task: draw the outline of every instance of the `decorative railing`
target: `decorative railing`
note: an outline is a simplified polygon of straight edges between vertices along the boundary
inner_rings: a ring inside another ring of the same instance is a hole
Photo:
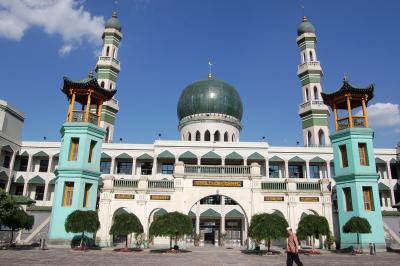
[[[101,61],[108,62],[112,62],[118,65],[120,64],[119,60],[116,59],[112,57],[106,57],[103,56],[99,57],[100,62]]]
[[[352,118],[354,128],[363,128],[366,126],[364,117],[354,116]],[[349,122],[349,117],[345,117],[345,118],[338,119],[337,123],[338,125],[338,130],[342,130],[350,127]]]
[[[262,182],[261,185],[261,189],[266,190],[276,190],[283,191],[287,190],[287,183],[283,182]]]
[[[306,144],[305,147],[333,147],[329,144]]]
[[[296,189],[298,190],[315,191],[319,191],[321,189],[321,185],[320,183],[308,182],[300,182],[296,183]]]
[[[148,188],[156,188],[169,189],[173,189],[174,187],[174,181],[172,180],[149,180],[148,183]]]
[[[89,112],[88,121],[86,121],[85,116],[85,111],[73,110],[72,113],[72,117],[70,121],[73,122],[87,122],[91,123],[95,125],[98,125],[98,116],[95,114]]]
[[[125,188],[137,188],[138,186],[138,180],[134,180],[120,179],[115,179],[114,182],[114,187]]]
[[[300,109],[305,109],[306,107],[313,106],[319,106],[324,105],[324,102],[321,100],[310,100],[300,105]]]
[[[306,62],[298,66],[298,73],[300,73],[307,69],[308,68],[314,69],[319,68],[320,68],[320,62],[318,61],[309,61],[311,62]]]
[[[215,175],[249,175],[250,173],[250,166],[208,166],[200,165],[202,166],[196,165],[185,165],[184,173],[195,174],[203,174],[208,175],[206,174]]]

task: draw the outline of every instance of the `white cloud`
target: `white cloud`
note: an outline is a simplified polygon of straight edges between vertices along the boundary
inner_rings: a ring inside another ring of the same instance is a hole
[[[400,124],[400,108],[399,104],[387,103],[376,103],[371,105],[367,108],[367,110],[368,118],[370,126],[374,128],[382,127],[386,127],[399,126]]]
[[[59,52],[60,56],[68,53],[77,45],[85,41],[97,46],[101,44],[101,34],[104,28],[104,21],[103,17],[96,16],[92,16],[89,12],[84,10],[83,1],[79,0],[0,0],[0,37],[16,41],[20,41],[23,37],[26,31],[33,27],[41,27],[48,35],[60,35],[63,41],[63,45]]]

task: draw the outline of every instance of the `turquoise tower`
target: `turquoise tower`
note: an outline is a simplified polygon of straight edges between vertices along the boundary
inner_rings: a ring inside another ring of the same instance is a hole
[[[49,238],[49,242],[53,244],[69,244],[74,234],[66,232],[64,226],[67,216],[75,210],[95,210],[96,206],[98,186],[100,175],[100,158],[102,142],[106,131],[100,127],[101,113],[103,103],[111,99],[116,91],[102,88],[98,83],[97,79],[90,73],[87,79],[80,81],[72,81],[64,76],[64,84],[62,90],[66,95],[69,101],[69,105],[66,123],[62,124],[61,133],[62,137],[59,161],[59,166],[55,172],[56,178],[53,207],[51,215]]]
[[[334,157],[335,175],[333,178],[336,183],[338,209],[340,240],[340,248],[357,247],[357,234],[343,233],[343,225],[351,218],[355,216],[366,218],[369,222],[371,226],[371,233],[367,234],[360,234],[360,247],[365,248],[371,243],[375,243],[377,250],[386,250],[383,224],[381,210],[379,200],[378,177],[374,156],[373,142],[374,134],[373,130],[368,127],[368,118],[366,108],[368,102],[373,98],[374,86],[370,85],[365,88],[359,88],[352,86],[345,77],[342,87],[337,91],[330,94],[322,94],[324,102],[332,108],[335,120],[335,133],[331,134],[331,139]],[[345,117],[338,117],[341,113]],[[354,109],[360,109],[360,111],[354,111]]]

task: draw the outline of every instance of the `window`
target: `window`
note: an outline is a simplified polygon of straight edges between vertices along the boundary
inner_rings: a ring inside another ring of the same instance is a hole
[[[90,183],[86,183],[85,186],[84,196],[83,203],[83,207],[86,208],[88,207],[89,203],[89,198],[90,190],[92,186],[92,184]]]
[[[103,88],[104,88],[105,84],[105,83],[106,82],[102,81],[100,86]]]
[[[122,161],[118,162],[117,163],[117,174],[132,174],[132,162]]]
[[[107,45],[106,52],[106,56],[109,56],[110,47],[108,46]]]
[[[110,130],[108,126],[106,129],[105,139],[105,143],[106,141],[108,144],[109,140]]]
[[[162,174],[173,174],[174,166],[173,164],[169,163],[163,163],[162,166]]]
[[[314,98],[315,100],[319,100],[319,95],[318,90],[316,86],[314,86]]]
[[[363,193],[364,205],[364,209],[368,211],[374,211],[373,201],[372,196],[372,187],[363,187]]]
[[[346,145],[344,144],[339,146],[341,158],[341,167],[343,168],[348,167],[348,161]]]
[[[391,173],[392,179],[399,179],[398,176],[398,174],[396,164],[391,163],[390,166]]]
[[[358,145],[360,160],[360,165],[367,166],[369,165],[368,156],[367,152],[366,143],[359,143]]]
[[[307,54],[303,53],[303,63],[307,62],[306,61],[306,55]]]
[[[200,138],[200,133],[198,130],[196,133],[196,141],[200,141],[201,137]]]
[[[78,154],[79,138],[71,138],[71,141],[69,155],[69,160],[72,161],[76,161],[77,159]]]
[[[224,142],[228,142],[228,138],[229,140],[228,136],[228,132],[225,132],[224,137]]]
[[[93,158],[93,151],[97,143],[96,141],[92,140],[91,141],[89,151],[89,153],[88,162],[91,163]]]
[[[214,134],[214,141],[220,141],[220,132],[218,131],[217,130]]]
[[[235,136],[236,135],[232,134],[232,139],[231,137],[233,143],[234,141],[235,143]]]
[[[305,97],[306,99],[304,100],[309,101],[309,92],[307,87],[305,90]]]
[[[323,130],[321,128],[318,133],[319,143],[320,146],[324,146],[325,144],[325,135]]]
[[[214,196],[209,196],[204,198],[200,200],[200,204],[215,205],[220,205],[221,203],[221,196],[217,195],[212,195]]]
[[[279,178],[279,169],[280,171],[279,165],[270,165],[269,168],[269,177],[272,178]]]
[[[35,191],[35,200],[37,200],[42,201],[44,198],[44,188],[46,187],[42,186],[36,186]]]
[[[141,165],[141,175],[151,175],[152,173],[152,168],[153,164],[150,162],[142,162]]]
[[[9,154],[6,154],[4,157],[3,163],[3,167],[5,168],[9,168],[10,166],[10,164],[11,158]]]
[[[70,206],[72,205],[73,193],[74,186],[74,182],[65,182],[64,189],[63,202],[62,206]]]
[[[312,133],[309,131],[308,130],[307,137],[307,142],[308,146],[311,146],[312,144]]]
[[[347,187],[343,188],[343,191],[345,199],[345,205],[346,211],[353,211],[352,200],[351,189],[350,187]]]
[[[186,140],[191,141],[191,133],[189,131],[188,135],[188,139]]]
[[[331,162],[330,167],[331,177],[334,177],[335,175],[335,171],[333,162],[332,164]]]
[[[288,166],[289,170],[289,178],[303,178],[303,167],[300,165],[290,165]]]
[[[225,197],[225,205],[237,205],[237,203],[232,199],[228,197]]]
[[[309,51],[310,61],[314,61],[313,55],[312,51]]]
[[[28,158],[26,157],[22,157],[20,158],[20,162],[19,169],[17,170],[25,172],[27,171],[28,162]]]
[[[110,84],[109,89],[112,90],[113,88],[112,84]]]
[[[47,159],[42,159],[41,161],[40,159],[39,168],[39,172],[47,172],[48,168],[49,160]]]
[[[319,165],[312,165],[308,166],[310,167],[310,178],[317,179],[321,178],[320,177],[320,169]]]
[[[206,141],[210,141],[210,132],[208,130],[205,132],[204,139]]]
[[[17,185],[15,191],[15,195],[19,195],[19,196],[23,195],[23,193],[24,185],[20,184],[22,185]]]
[[[103,174],[110,174],[111,165],[111,161],[101,161],[100,164],[100,172]]]

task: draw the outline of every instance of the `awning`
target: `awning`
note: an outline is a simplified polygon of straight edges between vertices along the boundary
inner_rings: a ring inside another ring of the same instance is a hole
[[[204,159],[221,159],[221,156],[212,151],[211,151],[207,153],[200,158]]]
[[[220,213],[219,213],[216,211],[210,208],[210,209],[207,210],[200,214],[200,217],[218,218],[221,217]]]
[[[184,152],[184,153],[180,155],[179,160],[192,159],[196,159],[197,161],[197,156],[191,152],[189,151],[188,151]]]
[[[276,163],[284,163],[284,160],[277,156],[272,156],[274,157],[269,158],[269,162]]]
[[[24,184],[25,182],[24,178],[21,176],[19,176],[15,181],[14,183],[20,184]]]
[[[244,158],[241,155],[235,152],[233,152],[229,154],[224,158],[227,160],[241,160]]]
[[[305,163],[305,160],[297,156],[294,157],[289,160],[289,163]]]
[[[111,159],[111,156],[103,152],[101,154],[101,159]]]
[[[8,181],[8,176],[5,171],[1,171],[0,174],[0,180],[3,181]]]
[[[12,154],[13,150],[10,145],[4,145],[6,146],[2,146],[1,149],[1,150],[9,152],[11,152]]]
[[[172,153],[167,150],[164,151],[157,156],[157,158],[164,159],[175,159],[175,157]]]
[[[225,218],[244,218],[244,215],[242,213],[235,209],[232,210],[225,215]]]
[[[42,151],[36,153],[32,156],[35,157],[48,157],[50,156],[46,153]]]
[[[28,184],[34,184],[39,185],[39,184],[43,185],[45,184],[45,180],[41,177],[38,175],[28,181]]]
[[[381,164],[386,164],[386,162],[380,158],[378,157],[376,157],[375,160],[376,164],[380,163]]]
[[[52,178],[54,179],[50,180],[49,185],[55,185],[56,179],[57,178]]]
[[[27,151],[25,151],[19,155],[22,157],[28,157],[29,155]]]
[[[257,152],[255,152],[252,154],[247,158],[248,160],[259,161],[265,160],[265,159],[262,155]]]
[[[153,157],[146,153],[143,154],[138,157],[137,156],[137,160],[153,160]]]
[[[310,160],[310,163],[326,163],[326,161],[318,156],[314,157],[314,158]]]
[[[390,187],[380,182],[379,183],[378,185],[379,191],[390,191]]]
[[[115,158],[118,159],[131,159],[133,158],[129,155],[125,153],[123,153],[119,155]]]

